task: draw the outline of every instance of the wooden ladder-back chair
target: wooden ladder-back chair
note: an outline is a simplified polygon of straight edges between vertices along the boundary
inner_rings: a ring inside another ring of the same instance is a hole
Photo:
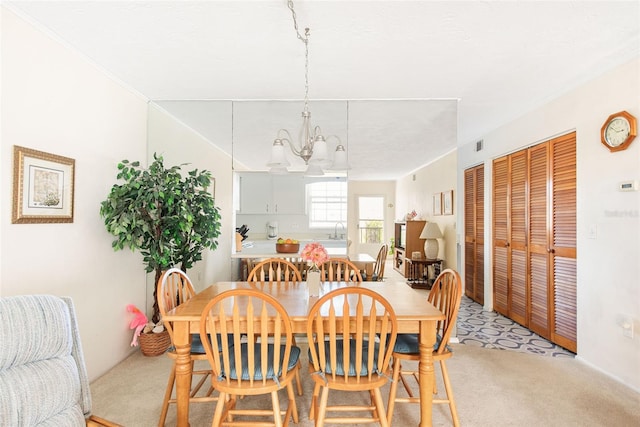
[[[382,281],[384,277],[384,272],[386,259],[388,251],[388,245],[382,245],[377,255],[376,262],[373,269],[372,277],[363,276],[364,281]]]
[[[389,364],[397,332],[397,322],[395,313],[388,301],[374,291],[357,286],[349,286],[329,292],[319,299],[311,308],[308,316],[307,333],[310,351],[310,372],[315,384],[310,411],[310,419],[316,419],[316,426],[323,426],[325,422],[330,423],[350,424],[369,422],[378,422],[384,427],[388,425],[380,388],[390,380]],[[345,405],[328,406],[328,396],[331,389],[347,391],[369,391],[371,404],[367,406]],[[373,416],[352,418],[338,417],[327,418],[327,411],[334,412],[370,411]]]
[[[299,284],[302,280],[301,273],[293,263],[283,258],[269,258],[256,264],[248,276],[248,281],[255,285],[258,290],[265,290],[265,287],[269,287],[272,292],[274,290],[272,285],[280,287]],[[297,393],[302,397],[303,391],[300,376],[301,363],[299,363],[296,372]],[[296,346],[295,335],[292,343]]]
[[[362,276],[357,266],[347,259],[345,258],[331,258],[320,265],[320,277],[322,282],[363,282]]]
[[[247,281],[252,282],[275,282],[300,283],[302,279],[301,273],[297,267],[291,262],[283,258],[269,258],[256,264],[250,272]]]
[[[200,334],[213,374],[211,378],[213,388],[219,391],[219,398],[215,411],[212,426],[234,425],[233,419],[234,415],[257,416],[272,415],[274,421],[268,425],[278,426],[287,426],[291,415],[297,424],[298,415],[292,383],[300,355],[300,349],[293,345],[292,323],[284,307],[272,296],[255,289],[233,289],[217,295],[207,304],[202,313],[200,321]],[[247,409],[238,409],[236,396],[248,396],[262,394],[271,394],[273,410]],[[233,346],[213,347],[208,336],[232,336]],[[286,411],[281,411],[277,392],[285,387],[289,401]],[[242,425],[267,424],[250,422],[245,419],[237,423]],[[247,341],[241,340],[246,335]]]
[[[164,272],[158,282],[156,294],[160,313],[162,317],[169,311],[192,298],[196,293],[192,283],[187,274],[177,268],[171,268]],[[210,389],[203,395],[198,393],[211,373],[211,369],[194,369],[193,374],[201,377],[192,389],[190,395],[190,402],[210,402],[218,399],[212,395],[214,389]],[[163,426],[166,420],[169,404],[177,402],[172,396],[175,384],[176,371],[173,363],[166,390],[159,421],[159,426]],[[191,358],[193,367],[196,361],[206,361],[206,355],[198,334],[191,334]],[[163,322],[171,338],[173,345],[173,328],[171,322]],[[177,355],[174,346],[166,354],[175,361]]]
[[[461,279],[458,273],[451,269],[446,269],[436,279],[429,293],[428,300],[445,315],[446,319],[439,321],[437,325],[437,341],[434,347],[433,354],[434,363],[439,362],[441,368],[446,395],[446,399],[434,399],[432,403],[448,403],[454,426],[460,426],[451,385],[445,361],[453,355],[448,343],[450,339],[461,301],[462,293]],[[412,376],[417,379],[416,372],[408,371],[402,371],[401,360],[419,360],[418,334],[399,334],[393,352],[393,382],[391,383],[387,413],[388,421],[391,425],[395,402],[414,403],[419,403],[419,396],[414,396],[404,376]],[[400,380],[407,392],[408,397],[397,398],[397,388]],[[437,390],[434,386],[433,394],[437,395]]]

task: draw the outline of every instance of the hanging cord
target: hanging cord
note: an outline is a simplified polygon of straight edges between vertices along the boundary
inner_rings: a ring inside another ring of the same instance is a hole
[[[308,95],[309,89],[308,66],[308,44],[310,33],[310,29],[305,27],[305,34],[303,37],[298,29],[297,16],[294,9],[294,5],[292,0],[287,0],[288,7],[291,11],[295,30],[297,35],[297,38],[303,42],[305,46],[305,88],[304,107],[304,111],[308,111]]]

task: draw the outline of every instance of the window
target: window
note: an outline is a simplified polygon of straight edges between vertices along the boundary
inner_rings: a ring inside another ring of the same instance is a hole
[[[384,208],[384,198],[381,196],[360,196],[358,199],[358,211],[359,243],[383,243]]]
[[[347,185],[346,181],[332,181],[328,182],[318,182],[307,184],[306,187],[309,217],[309,228],[333,228],[339,221],[346,224],[347,216]]]

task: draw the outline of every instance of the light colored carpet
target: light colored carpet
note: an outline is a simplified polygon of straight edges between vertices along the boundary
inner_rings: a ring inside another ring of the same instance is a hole
[[[453,343],[454,357],[447,362],[456,399],[460,421],[462,426],[597,426],[640,426],[640,394],[614,381],[576,359],[548,357],[502,350],[480,348]],[[103,376],[92,383],[93,413],[128,427],[144,427],[157,425],[162,400],[170,368],[170,360],[167,356],[145,357],[138,351]],[[306,370],[307,356],[304,347],[302,372],[304,396],[296,396],[300,417],[300,426],[313,426],[308,418],[309,400],[312,393],[312,382]],[[417,405],[397,404],[393,421],[394,426],[416,426],[419,420]],[[215,403],[202,404],[192,404],[190,422],[192,427],[210,426]],[[434,405],[433,426],[452,425],[447,405]],[[368,401],[368,394],[350,394],[330,392],[330,402]],[[238,405],[258,405],[270,408],[270,399],[246,397]],[[175,406],[171,404],[166,425],[175,425]],[[281,392],[281,406],[286,407],[286,394]],[[436,366],[437,379],[441,380],[440,369]],[[385,404],[388,388],[384,388]]]

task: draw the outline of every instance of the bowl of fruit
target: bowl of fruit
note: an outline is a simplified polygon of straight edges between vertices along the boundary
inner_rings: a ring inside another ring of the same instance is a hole
[[[297,253],[299,250],[299,241],[297,240],[288,238],[288,239],[279,238],[276,243],[276,253]]]

